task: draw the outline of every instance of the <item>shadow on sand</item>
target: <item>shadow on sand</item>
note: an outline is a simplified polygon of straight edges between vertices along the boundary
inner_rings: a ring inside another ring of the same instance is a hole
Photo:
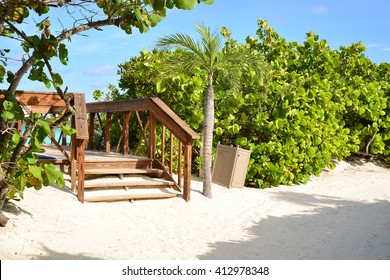
[[[280,260],[307,260],[311,259],[330,260],[390,259],[390,202],[386,200],[380,200],[369,203],[344,200],[336,197],[285,192],[280,192],[275,194],[278,199],[287,203],[293,203],[301,205],[314,210],[309,211],[299,214],[295,214],[278,217],[269,216],[248,229],[249,239],[242,241],[218,242],[211,245],[211,251],[197,258],[202,259],[257,259]]]
[[[31,259],[36,260],[103,260],[103,258],[98,258],[89,256],[86,254],[71,254],[55,251],[52,250],[43,244],[41,242],[41,245],[45,253],[44,253],[40,255],[33,255],[32,254]]]

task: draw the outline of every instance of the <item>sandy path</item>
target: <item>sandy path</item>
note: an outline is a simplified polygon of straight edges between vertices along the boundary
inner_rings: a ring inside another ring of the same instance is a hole
[[[160,200],[112,203],[78,203],[76,197],[66,189],[62,190],[50,187],[38,192],[28,190],[23,201],[8,207],[6,215],[11,218],[6,228],[0,228],[0,259],[7,259],[390,259],[390,170],[371,163],[353,165],[341,162],[335,170],[322,173],[320,177],[314,177],[306,186],[284,186],[264,190],[256,189],[228,189],[214,184],[214,199],[208,200],[200,194],[201,184],[195,177],[192,184],[191,202],[187,203],[179,198]]]

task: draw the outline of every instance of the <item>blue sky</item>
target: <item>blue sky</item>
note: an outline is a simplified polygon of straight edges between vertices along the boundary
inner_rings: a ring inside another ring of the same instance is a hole
[[[191,11],[175,10],[170,10],[166,18],[155,27],[148,32],[143,34],[136,32],[130,35],[125,34],[121,29],[114,27],[105,28],[101,31],[93,30],[85,36],[73,36],[71,42],[67,43],[69,51],[69,64],[65,67],[55,63],[55,69],[64,77],[64,84],[69,87],[69,91],[86,93],[87,101],[93,101],[92,92],[96,89],[106,91],[109,83],[116,85],[118,80],[117,65],[128,60],[139,53],[142,49],[153,50],[157,38],[175,32],[183,32],[196,35],[193,28],[195,24],[202,22],[211,27],[218,27],[225,26],[232,31],[232,37],[242,43],[247,36],[256,37],[257,21],[260,18],[266,19],[269,23],[278,33],[289,41],[296,41],[300,44],[305,38],[306,32],[312,31],[327,41],[332,48],[337,49],[341,45],[345,46],[355,42],[362,41],[367,48],[366,55],[375,63],[386,62],[390,63],[390,0],[330,0],[326,1],[306,0],[281,0],[277,1],[261,0],[248,0],[244,1],[228,0],[215,0],[213,5],[199,5]],[[25,78],[19,89],[30,90],[47,90],[42,84],[30,82]],[[6,39],[0,37],[0,48],[9,48],[16,50],[14,44],[9,44]],[[10,68],[16,70],[21,64],[14,61],[9,61]],[[17,57],[18,52],[14,51],[12,56]],[[1,89],[7,85],[0,85]],[[52,18],[53,25],[56,20]],[[58,18],[63,18],[59,13]]]

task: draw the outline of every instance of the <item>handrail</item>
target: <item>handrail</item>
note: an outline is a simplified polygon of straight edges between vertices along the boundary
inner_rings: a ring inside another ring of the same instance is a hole
[[[93,148],[93,142],[94,120],[96,114],[99,118],[101,124],[100,113],[106,113],[106,121],[104,134],[106,145],[106,152],[110,152],[110,144],[111,118],[113,113],[124,113],[123,127],[121,127],[122,133],[124,140],[124,153],[127,153],[129,121],[132,113],[136,112],[139,124],[142,128],[142,135],[140,141],[144,136],[146,129],[150,129],[149,130],[148,157],[156,161],[156,138],[156,126],[158,121],[162,126],[162,131],[161,160],[162,166],[164,166],[165,128],[169,130],[174,137],[179,140],[178,177],[177,185],[181,188],[182,175],[184,175],[183,197],[187,202],[190,198],[191,169],[193,141],[200,138],[195,131],[194,131],[175,113],[162,101],[158,98],[145,98],[141,99],[136,99],[100,102],[87,103],[86,106],[87,113],[90,115],[89,120],[90,124],[89,128],[90,134],[90,139],[89,148]],[[149,112],[149,117],[147,123],[143,125],[140,121],[138,112],[145,112]],[[173,139],[171,136],[171,152],[169,174],[172,175],[172,151]],[[181,174],[182,162],[182,152],[184,148],[184,174]]]
[[[163,125],[172,131],[175,135],[181,142],[185,143],[188,137],[193,140],[196,140],[200,138],[195,131],[194,131],[175,113],[162,101],[158,98],[145,98],[141,99],[135,99],[112,101],[86,103],[87,113],[108,113],[121,112],[150,111],[156,115],[158,121]]]
[[[76,181],[78,186],[77,195],[79,200],[83,202],[84,186],[84,169],[85,155],[84,151],[86,142],[89,138],[87,127],[86,111],[85,104],[85,95],[81,93],[69,93],[69,100],[76,108],[76,112],[71,118],[72,127],[76,129],[76,133],[71,136],[71,143],[70,156],[65,150],[54,138],[55,131],[50,138],[52,142],[66,158],[66,160],[50,159],[42,160],[38,160],[38,162],[68,164],[70,164],[71,184],[72,191],[75,191]],[[66,109],[66,102],[55,92],[27,91],[17,90],[14,94],[19,103],[24,109],[27,114],[37,113],[48,114],[63,114]],[[17,125],[17,129],[21,131],[23,124],[20,120]],[[3,90],[0,90],[0,98],[4,98]],[[63,144],[66,144],[66,138],[63,138]],[[76,174],[76,168],[78,171],[78,177]]]

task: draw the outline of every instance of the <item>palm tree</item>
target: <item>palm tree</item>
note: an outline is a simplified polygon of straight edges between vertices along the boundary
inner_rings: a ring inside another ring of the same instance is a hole
[[[213,30],[203,24],[199,24],[195,28],[201,38],[197,41],[187,34],[177,33],[160,38],[157,43],[157,47],[165,49],[181,49],[185,51],[179,52],[168,60],[165,67],[162,71],[166,73],[185,73],[190,75],[194,73],[196,69],[203,69],[207,74],[207,85],[205,89],[204,115],[203,128],[203,168],[204,172],[203,187],[203,193],[207,198],[212,198],[211,187],[212,177],[211,172],[212,150],[214,123],[214,91],[213,82],[214,76],[218,70],[224,70],[225,74],[230,79],[232,87],[238,86],[239,77],[242,72],[238,67],[242,69],[250,67],[260,74],[262,62],[263,61],[260,55],[255,55],[244,49],[239,49],[243,51],[224,51],[225,42],[223,40],[222,36],[218,33],[217,29]]]

